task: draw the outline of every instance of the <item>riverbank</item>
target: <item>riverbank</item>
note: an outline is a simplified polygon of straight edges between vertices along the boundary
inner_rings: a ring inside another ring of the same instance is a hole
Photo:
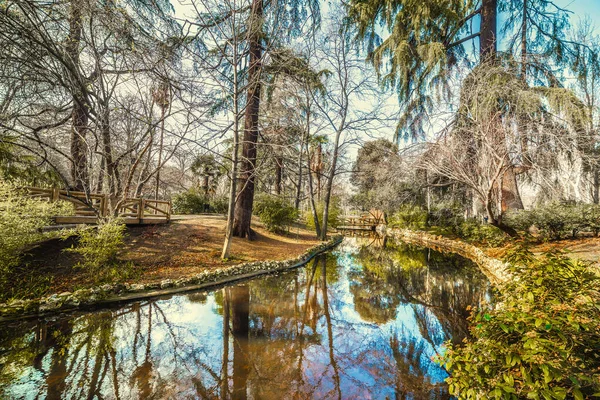
[[[342,237],[337,236],[327,241],[313,246],[297,257],[284,260],[271,260],[257,261],[204,270],[200,273],[177,279],[165,279],[159,282],[117,283],[91,287],[34,299],[22,300],[13,300],[7,303],[0,304],[0,321],[8,320],[28,316],[36,316],[61,311],[65,311],[145,298],[150,298],[170,294],[210,288],[261,275],[281,272],[285,270],[302,266],[317,255],[329,250],[341,242]]]
[[[384,226],[378,226],[378,232],[398,240],[432,248],[436,250],[453,252],[458,254],[475,262],[490,281],[495,284],[501,284],[509,280],[511,276],[505,263],[498,259],[488,256],[484,251],[477,247],[461,240],[451,239],[439,235],[435,235],[424,231],[414,231],[406,229],[396,228],[387,228]]]
[[[303,253],[309,248],[319,243],[314,233],[300,227],[295,227],[286,235],[279,235],[267,231],[259,221],[252,221],[257,237],[252,241],[233,237],[231,248],[231,257],[227,260],[220,259],[225,231],[226,219],[221,215],[200,215],[196,216],[175,216],[169,225],[139,226],[128,226],[124,247],[119,255],[120,263],[118,273],[100,277],[76,266],[80,259],[78,255],[64,250],[76,245],[75,236],[65,240],[53,239],[40,244],[30,251],[25,258],[16,283],[24,287],[17,298],[24,299],[48,295],[53,293],[72,292],[76,290],[102,284],[119,283],[125,284],[144,283],[154,283],[169,279],[174,280],[194,275],[205,271],[247,262],[267,260],[279,261],[296,257]],[[43,280],[31,279],[42,276]]]

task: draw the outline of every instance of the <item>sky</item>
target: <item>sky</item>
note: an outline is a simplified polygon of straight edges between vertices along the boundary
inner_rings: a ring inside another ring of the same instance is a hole
[[[573,22],[577,22],[578,19],[584,17],[588,15],[594,20],[600,20],[600,0],[555,0],[556,4],[572,11],[573,11],[572,19],[573,18]]]

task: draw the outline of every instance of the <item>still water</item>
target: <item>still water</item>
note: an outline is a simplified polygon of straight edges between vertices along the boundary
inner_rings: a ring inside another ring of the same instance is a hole
[[[0,327],[0,398],[21,399],[47,398],[148,399],[222,398],[241,399],[375,398],[442,399],[449,397],[444,382],[447,373],[431,359],[443,351],[445,341],[460,342],[467,334],[467,306],[476,306],[489,297],[487,281],[473,264],[460,257],[442,254],[423,248],[369,239],[348,239],[334,251],[314,260],[304,268],[208,292],[200,292],[138,302],[111,309],[65,315],[40,320],[6,324]]]

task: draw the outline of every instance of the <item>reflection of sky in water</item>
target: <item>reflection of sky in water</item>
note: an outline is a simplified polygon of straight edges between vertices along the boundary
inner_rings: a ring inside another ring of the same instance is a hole
[[[314,331],[306,321],[304,307],[309,302],[306,292],[312,266],[277,277],[270,277],[250,282],[250,339],[246,350],[250,357],[247,386],[250,396],[294,395],[303,398],[338,397],[338,390],[344,398],[377,398],[394,397],[399,385],[396,375],[401,377],[400,386],[411,387],[404,379],[426,380],[425,386],[443,393],[439,386],[446,376],[445,371],[430,360],[443,349],[443,341],[449,339],[436,315],[422,304],[400,303],[395,309],[395,317],[381,324],[365,321],[356,309],[349,273],[361,274],[363,269],[355,249],[347,244],[334,253],[338,267],[337,280],[328,283],[329,320],[325,312],[320,271],[316,273],[309,297],[318,295]],[[50,387],[64,382],[64,397],[87,397],[92,386],[105,398],[140,398],[152,395],[158,398],[215,397],[219,395],[224,372],[228,374],[227,387],[232,387],[234,347],[231,330],[228,344],[227,371],[223,370],[224,339],[222,294],[218,291],[196,298],[186,294],[155,301],[125,305],[120,309],[72,316],[64,335],[71,337],[66,348],[51,339],[37,340],[34,333],[41,328],[34,323],[26,323],[11,330],[7,339],[0,337],[0,363],[4,363],[0,391],[10,398],[44,398]],[[41,364],[35,368],[28,351],[44,355]],[[295,278],[299,282],[296,305],[292,304]],[[281,290],[265,289],[265,285],[280,281]],[[271,329],[265,337],[252,336],[258,332]],[[17,371],[8,382],[5,377],[12,371]],[[327,329],[332,331],[332,347]],[[50,321],[53,331],[57,322]],[[391,343],[397,346],[395,354]]]

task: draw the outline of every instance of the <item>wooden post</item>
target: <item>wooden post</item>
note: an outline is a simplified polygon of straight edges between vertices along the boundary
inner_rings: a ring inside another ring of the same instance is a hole
[[[60,192],[58,188],[54,188],[52,189],[51,202],[55,202],[59,200]]]
[[[107,217],[108,199],[106,194],[103,194],[101,200],[101,210],[100,210],[102,218],[103,217]]]
[[[144,215],[145,201],[145,199],[141,198],[143,199],[139,199],[138,211],[138,215],[139,223],[141,223],[143,219]]]

